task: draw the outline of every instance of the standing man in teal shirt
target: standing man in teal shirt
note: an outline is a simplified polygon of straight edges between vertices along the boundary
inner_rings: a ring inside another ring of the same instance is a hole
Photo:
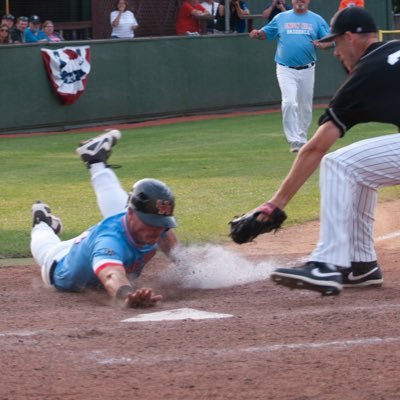
[[[292,0],[293,9],[276,15],[270,22],[259,30],[254,30],[249,33],[251,38],[274,40],[279,40],[275,57],[277,77],[281,92],[282,100],[283,127],[286,138],[290,146],[290,152],[297,152],[307,141],[308,130],[312,120],[312,109],[315,73],[316,53],[316,41],[327,35],[329,31],[329,26],[321,16],[309,10],[310,0]],[[317,44],[319,48],[325,48],[332,47],[330,43],[326,45]]]

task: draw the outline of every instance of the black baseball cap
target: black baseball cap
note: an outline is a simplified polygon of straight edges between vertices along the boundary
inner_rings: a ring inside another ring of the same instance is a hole
[[[333,17],[331,21],[331,34],[319,40],[321,43],[334,41],[337,36],[344,34],[347,32],[356,33],[366,33],[377,32],[377,27],[372,17],[364,8],[360,7],[347,7],[337,12]]]
[[[15,19],[15,17],[11,14],[5,14],[7,15],[3,15],[2,19],[5,20],[10,20],[14,21]]]
[[[146,178],[135,182],[129,196],[128,203],[129,207],[134,210],[141,220],[146,224],[157,227],[162,227],[166,229],[175,228],[177,224],[173,214],[175,203],[174,196],[171,190],[165,183],[155,179],[150,178]]]
[[[39,16],[37,15],[33,15],[29,18],[29,22],[35,24],[40,24],[41,21]]]

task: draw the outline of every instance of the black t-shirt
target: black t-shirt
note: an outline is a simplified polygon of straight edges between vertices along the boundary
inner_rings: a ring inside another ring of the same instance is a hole
[[[231,2],[230,4],[230,31],[233,32],[236,30],[237,25],[240,20],[240,19],[237,13],[236,8]],[[219,15],[219,9],[216,14],[216,20],[215,29],[219,31],[224,32],[225,30],[225,16],[223,16]],[[243,10],[245,8],[244,5],[243,1],[239,1],[240,6]],[[220,5],[224,6],[225,4],[225,0],[220,0]]]
[[[24,41],[24,32],[18,29],[14,26],[11,30],[10,35],[11,33],[11,41],[14,42],[18,42],[23,43]]]
[[[393,124],[400,128],[400,39],[388,42],[379,42],[371,45],[333,97],[328,108],[318,121],[320,125],[331,120],[341,131],[341,137],[353,126],[360,123],[373,122],[388,123]]]
[[[269,22],[277,15],[282,12],[282,10],[276,6],[272,9],[272,10],[270,15],[268,19],[268,23]],[[285,7],[286,11],[293,9],[291,8],[293,7],[289,4],[285,3]],[[271,6],[271,2],[268,7],[267,8]]]

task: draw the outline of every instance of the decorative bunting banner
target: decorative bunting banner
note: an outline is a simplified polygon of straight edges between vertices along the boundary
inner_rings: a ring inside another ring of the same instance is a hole
[[[42,57],[51,83],[62,103],[67,105],[75,102],[82,94],[86,90],[87,79],[91,68],[90,61],[90,46],[81,46],[79,47],[66,47],[54,50],[45,49],[41,49]]]

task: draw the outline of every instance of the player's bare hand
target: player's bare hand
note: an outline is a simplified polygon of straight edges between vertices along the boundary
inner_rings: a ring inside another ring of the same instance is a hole
[[[123,305],[127,308],[144,307],[149,307],[153,306],[162,299],[162,295],[154,295],[152,288],[142,288],[137,290],[133,293],[129,293],[126,298]]]

